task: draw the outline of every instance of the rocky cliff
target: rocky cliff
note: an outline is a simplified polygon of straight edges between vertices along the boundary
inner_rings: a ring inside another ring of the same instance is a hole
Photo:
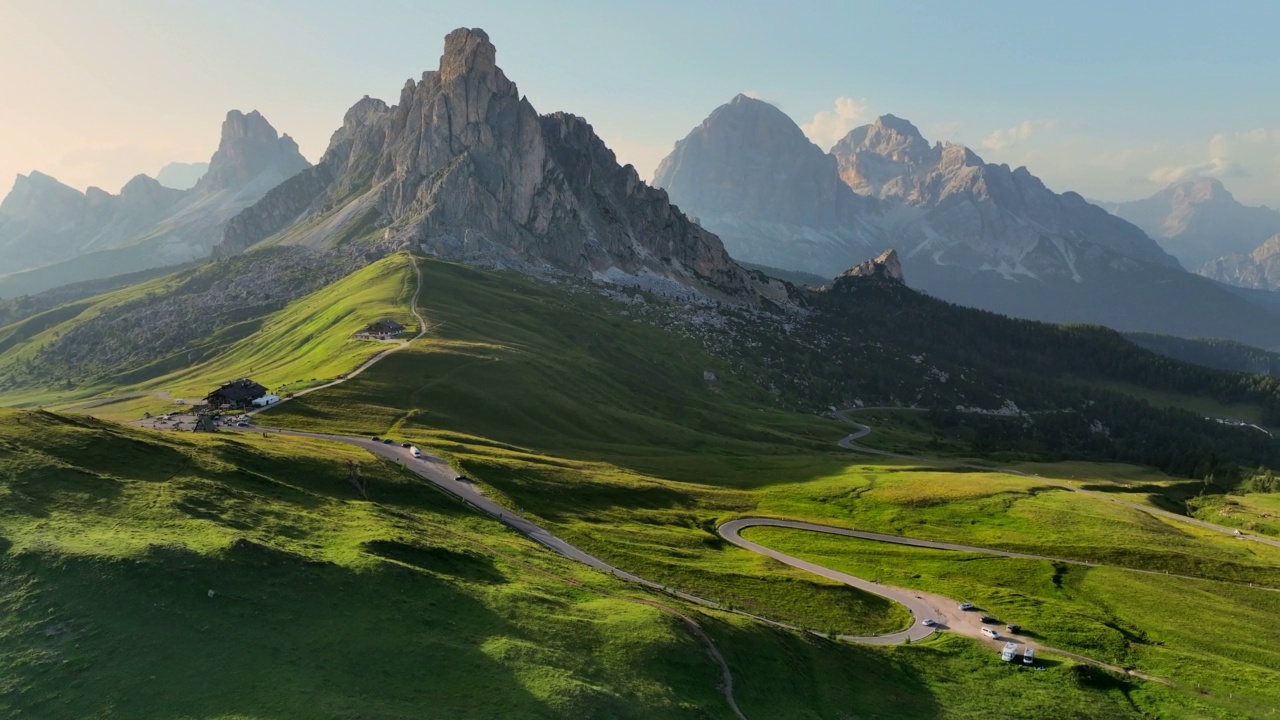
[[[482,30],[463,28],[449,34],[437,69],[407,82],[395,107],[366,97],[349,110],[318,167],[286,184],[228,224],[218,252],[237,253],[274,235],[273,241],[320,246],[358,237],[395,246],[411,245],[442,257],[521,269],[547,268],[672,291],[736,298],[786,295],[780,284],[741,269],[730,259],[719,239],[670,205],[666,193],[646,185],[631,166],[622,166],[583,118],[562,112],[541,117],[496,63],[496,49]]]
[[[189,261],[209,254],[227,220],[262,197],[270,190],[309,165],[291,138],[281,135],[256,111],[247,114],[232,110],[223,123],[219,147],[210,160],[208,171],[189,191],[172,189],[143,174],[131,179],[116,196],[94,187],[82,193],[38,172],[18,177],[13,190],[0,207],[0,297],[35,292],[61,285]]]
[[[1280,291],[1280,234],[1276,234],[1250,253],[1229,255],[1210,261],[1199,268],[1198,272],[1207,277],[1236,286],[1253,289],[1275,291]]]
[[[1101,207],[1139,226],[1171,253],[1180,259],[1187,268],[1198,268],[1216,258],[1229,255],[1246,255],[1268,238],[1280,233],[1280,212],[1266,207],[1247,206],[1241,203],[1215,178],[1202,177],[1174,183],[1149,198],[1121,203],[1098,203]]]
[[[837,279],[847,277],[868,277],[894,281],[905,284],[903,270],[896,251],[892,249],[888,249],[878,257],[863,262],[850,268],[839,275]]]

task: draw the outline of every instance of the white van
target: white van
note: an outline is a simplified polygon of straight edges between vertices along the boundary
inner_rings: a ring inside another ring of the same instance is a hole
[[[983,627],[981,630],[982,635],[992,639],[999,639],[999,635],[997,631],[991,628],[987,627]]]
[[[1034,648],[1029,646],[1025,648],[1023,657],[1023,661],[1025,665],[1034,665],[1035,657]]]
[[[413,457],[418,458],[422,458],[422,452],[415,446],[410,448],[410,451]]]

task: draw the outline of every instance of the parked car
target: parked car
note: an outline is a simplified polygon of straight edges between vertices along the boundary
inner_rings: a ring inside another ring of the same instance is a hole
[[[466,482],[470,480],[466,477],[467,476],[460,475],[455,478],[455,481],[462,482]]]
[[[393,440],[389,438],[387,438],[382,441],[385,444],[389,445],[394,444]]]
[[[375,442],[380,442],[381,440],[381,438],[377,436],[374,436],[370,439]]]
[[[991,616],[983,615],[980,619],[981,622],[985,624],[999,624],[999,621],[995,618]]]
[[[922,620],[922,624],[927,627],[933,627],[936,625],[936,621],[931,618],[926,618]]]
[[[1017,624],[1006,624],[1006,629],[1009,633],[1014,634],[1018,634],[1021,630],[1021,626]]]
[[[961,602],[958,607],[962,611],[970,611],[976,608],[972,603],[968,602]]]
[[[997,631],[992,628],[985,627],[981,629],[982,635],[992,639],[999,639],[999,635]]]
[[[407,449],[412,447],[411,443],[405,442],[401,444],[403,448]]]

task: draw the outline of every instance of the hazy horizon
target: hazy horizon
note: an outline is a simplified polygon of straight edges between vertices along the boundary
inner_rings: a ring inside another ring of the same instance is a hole
[[[777,104],[824,150],[848,130],[887,112],[911,120],[929,140],[962,142],[989,161],[1027,166],[1052,188],[1105,201],[1148,196],[1173,180],[1200,175],[1218,177],[1242,202],[1280,206],[1280,100],[1256,88],[1256,78],[1280,75],[1280,59],[1266,45],[1280,8],[1242,1],[1212,8],[1182,2],[1157,14],[1103,2],[1048,8],[1001,2],[963,10],[944,3],[919,3],[910,11],[889,2],[778,8],[763,2],[740,3],[734,10],[691,7],[662,1],[643,8],[617,3],[558,2],[532,9],[510,1],[462,10],[445,3],[386,2],[372,9],[348,2],[277,2],[265,7],[236,0],[211,8],[142,0],[115,3],[10,1],[0,12],[0,94],[0,192],[7,193],[15,175],[38,170],[81,190],[92,184],[114,192],[139,172],[154,176],[168,162],[206,162],[216,147],[219,127],[228,109],[259,110],[279,132],[294,136],[308,160],[317,161],[347,108],[365,94],[395,103],[404,81],[436,66],[445,33],[458,26],[484,27],[499,50],[498,62],[541,113],[563,109],[585,117],[620,157],[649,179],[660,159],[713,109],[741,91]]]

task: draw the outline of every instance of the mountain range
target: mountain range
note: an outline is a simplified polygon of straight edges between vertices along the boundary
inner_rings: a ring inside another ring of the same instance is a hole
[[[827,153],[810,141],[790,117],[769,103],[741,95],[719,108],[677,144],[655,173],[655,184],[668,190],[673,202],[723,239],[731,255],[744,261],[830,277],[889,246],[896,249],[910,284],[942,299],[1020,317],[1057,322],[1093,322],[1128,330],[1188,336],[1224,337],[1265,347],[1280,347],[1280,315],[1229,288],[1185,271],[1178,261],[1137,226],[1098,207],[1074,192],[1055,193],[1026,169],[986,163],[967,146],[927,142],[911,122],[889,115],[851,131]]]
[[[715,110],[661,162],[652,188],[618,160],[583,118],[564,112],[540,115],[498,66],[496,50],[483,30],[462,28],[447,35],[439,66],[406,83],[395,106],[367,96],[353,104],[314,167],[257,112],[228,114],[219,148],[204,171],[197,164],[166,167],[171,184],[200,175],[190,190],[176,190],[141,175],[114,196],[94,188],[83,194],[37,173],[20,178],[0,209],[0,247],[8,251],[0,271],[0,298],[74,282],[276,245],[332,248],[358,241],[375,254],[410,247],[444,258],[541,274],[551,271],[590,277],[696,299],[786,303],[792,292],[783,283],[735,261],[832,277],[890,247],[911,285],[948,301],[1035,320],[1102,323],[1121,330],[1225,338],[1265,348],[1280,347],[1280,310],[1264,294],[1250,294],[1192,274],[1138,226],[1071,192],[1055,193],[1027,169],[988,163],[964,145],[929,143],[911,122],[888,114],[853,130],[826,152],[811,142],[791,118],[767,102],[740,95]],[[1262,251],[1221,261],[1220,275],[1247,277],[1246,288],[1269,289],[1274,254]]]
[[[218,150],[189,190],[175,189],[143,174],[130,180],[116,196],[93,186],[83,193],[39,172],[18,176],[13,189],[0,206],[0,297],[33,293],[61,285],[185,262],[209,255],[225,221],[263,197],[267,191],[310,165],[289,135],[282,136],[256,111],[247,114],[232,110],[223,122]],[[182,169],[169,166],[168,181],[175,182],[175,173],[186,172],[188,180],[199,167]]]
[[[678,294],[717,297],[784,299],[784,284],[740,267],[727,255],[720,239],[669,205],[666,193],[645,184],[631,165],[622,166],[585,120],[569,113],[539,114],[496,64],[496,49],[481,29],[460,29],[448,34],[438,68],[406,83],[396,106],[365,96],[349,110],[320,162],[267,194],[263,200],[228,223],[215,252],[227,256],[258,246],[285,243],[324,248],[359,238],[390,248],[413,247],[437,256],[490,266],[555,270]]]

